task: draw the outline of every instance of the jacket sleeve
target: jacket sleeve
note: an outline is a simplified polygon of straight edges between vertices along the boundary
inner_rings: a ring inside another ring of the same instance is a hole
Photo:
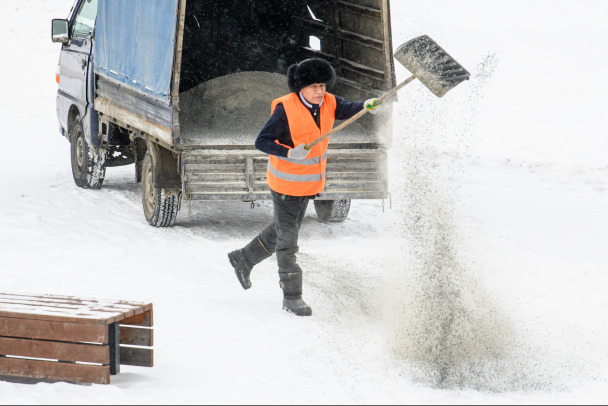
[[[356,102],[348,102],[340,96],[335,96],[336,100],[336,109],[335,116],[336,120],[346,120],[350,118],[359,112],[364,108],[364,101]]]
[[[289,149],[286,145],[293,147],[286,114],[282,104],[278,104],[273,113],[258,135],[255,142],[255,148],[267,154],[283,157],[287,157]]]

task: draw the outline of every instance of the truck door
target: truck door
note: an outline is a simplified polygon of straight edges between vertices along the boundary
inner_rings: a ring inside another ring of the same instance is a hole
[[[60,90],[64,96],[81,107],[81,114],[84,115],[87,104],[88,106],[87,92],[88,77],[92,46],[94,28],[97,11],[97,0],[81,0],[70,22],[70,39],[69,43],[64,45],[61,53],[60,62],[60,73],[61,77]]]

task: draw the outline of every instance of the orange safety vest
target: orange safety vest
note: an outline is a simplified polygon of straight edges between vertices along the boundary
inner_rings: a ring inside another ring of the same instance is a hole
[[[297,160],[270,155],[268,160],[267,173],[267,182],[269,187],[277,193],[293,196],[313,196],[323,191],[325,184],[325,174],[327,162],[327,150],[329,137],[311,148],[307,158],[303,160]],[[272,101],[271,115],[279,103],[283,104],[286,114],[290,131],[294,146],[304,143],[308,144],[331,130],[335,121],[336,97],[326,92],[320,110],[320,129],[317,125],[309,110],[301,101],[298,94],[291,93]]]

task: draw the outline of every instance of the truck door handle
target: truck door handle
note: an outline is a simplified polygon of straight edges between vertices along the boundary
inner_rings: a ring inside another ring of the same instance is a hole
[[[85,70],[87,65],[87,61],[88,60],[84,59],[82,61],[82,70]]]

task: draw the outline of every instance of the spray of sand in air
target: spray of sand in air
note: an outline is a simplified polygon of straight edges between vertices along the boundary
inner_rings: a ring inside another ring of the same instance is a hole
[[[487,360],[500,360],[507,357],[513,332],[508,321],[487,293],[477,277],[463,262],[458,253],[458,236],[454,228],[450,202],[434,179],[436,168],[427,168],[419,159],[410,163],[406,169],[403,186],[406,191],[403,228],[403,236],[408,246],[403,250],[402,263],[404,267],[400,273],[393,275],[391,300],[386,316],[392,350],[399,356],[412,362],[417,370],[418,379],[428,382],[433,386],[444,388],[469,386],[472,376],[494,379],[485,372],[475,375],[474,370],[482,371]],[[419,150],[416,154],[420,159],[425,153]],[[475,381],[474,385],[483,384]]]
[[[494,54],[487,56],[476,68],[468,85],[467,100],[439,103],[423,91],[402,98],[403,103],[396,106],[396,116],[404,118],[396,127],[392,174],[394,206],[400,223],[400,257],[392,267],[394,271],[387,279],[387,303],[385,311],[385,322],[391,351],[409,367],[412,379],[437,388],[462,388],[497,392],[555,387],[556,379],[560,373],[539,347],[533,349],[523,340],[505,311],[505,305],[496,300],[497,296],[486,288],[473,260],[467,258],[454,209],[458,198],[458,177],[463,171],[462,162],[467,146],[466,138],[470,132],[477,106],[483,97],[483,89],[498,64]],[[461,137],[456,151],[447,152],[448,148],[441,148],[446,137]],[[452,121],[453,117],[465,117],[459,124]]]

